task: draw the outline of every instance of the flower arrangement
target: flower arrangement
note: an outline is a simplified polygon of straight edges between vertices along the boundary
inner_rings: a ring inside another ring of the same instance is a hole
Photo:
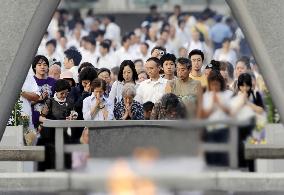
[[[8,122],[7,126],[14,126],[23,125],[21,124],[22,120],[21,118],[22,114],[21,112],[22,108],[22,102],[19,98],[16,102],[12,111],[9,119]]]
[[[29,129],[29,124],[30,116],[21,112],[22,108],[22,101],[19,99],[18,99],[15,104],[8,121],[7,126],[17,126],[22,125],[23,127],[24,141],[26,145],[34,145],[37,137],[37,135],[34,129]]]

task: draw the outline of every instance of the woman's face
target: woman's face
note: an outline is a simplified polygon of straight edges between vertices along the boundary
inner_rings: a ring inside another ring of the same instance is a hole
[[[247,72],[247,68],[245,64],[245,63],[240,61],[240,63],[239,61],[236,65],[235,71],[236,75],[236,79],[237,78],[242,74]]]
[[[244,93],[248,93],[250,91],[251,87],[244,83],[244,84],[239,87],[240,92]]]
[[[131,105],[133,101],[134,97],[131,95],[125,95],[123,98],[124,104],[127,105]]]
[[[229,78],[228,71],[226,70],[220,70],[220,72],[224,79],[227,80]]]
[[[65,99],[68,95],[69,92],[67,88],[66,90],[61,90],[63,91],[56,92],[56,95],[58,99],[64,101],[62,100],[66,100]]]
[[[131,68],[129,66],[125,66],[123,70],[123,77],[125,82],[127,83],[128,82],[132,82],[133,80],[132,81],[133,76],[133,72]]]
[[[213,81],[209,82],[209,90],[215,92],[220,92],[221,90],[221,83],[218,81]]]

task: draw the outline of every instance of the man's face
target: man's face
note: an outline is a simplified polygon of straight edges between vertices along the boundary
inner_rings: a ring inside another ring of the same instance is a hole
[[[151,57],[155,57],[159,59],[165,54],[165,52],[161,50],[157,49],[155,49],[151,55]]]
[[[201,68],[203,63],[201,55],[192,55],[190,59],[192,64],[192,69],[197,72],[200,72]]]
[[[173,75],[175,70],[175,63],[173,61],[169,60],[167,62],[166,60],[163,64],[163,68],[165,76],[166,75]]]
[[[50,53],[50,55],[53,54],[55,52],[55,48],[52,44],[48,44],[46,47],[46,49],[49,55]]]
[[[48,72],[48,66],[44,60],[40,59],[36,65],[35,70],[36,74],[39,75],[46,75]]]
[[[188,79],[190,71],[186,66],[186,65],[178,63],[177,64],[177,77],[182,80],[184,80]]]
[[[72,59],[68,59],[66,56],[64,59],[63,65],[64,64],[65,69],[69,69],[73,67],[74,65],[73,60]]]
[[[100,46],[99,50],[101,55],[106,55],[108,52],[109,51],[105,48],[101,46]]]
[[[146,62],[145,67],[146,71],[150,78],[154,78],[155,79],[159,77],[159,73],[160,69],[159,65],[155,64],[157,63],[155,62],[151,60],[151,61]]]
[[[140,50],[142,54],[147,54],[148,53],[148,49],[146,45],[145,44],[141,44],[140,46]]]

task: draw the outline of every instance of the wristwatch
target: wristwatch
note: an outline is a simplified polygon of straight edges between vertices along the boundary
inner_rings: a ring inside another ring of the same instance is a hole
[[[97,106],[97,109],[102,109],[106,106],[103,104],[101,104]]]

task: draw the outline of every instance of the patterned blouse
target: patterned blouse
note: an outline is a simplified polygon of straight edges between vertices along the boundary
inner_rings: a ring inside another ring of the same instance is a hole
[[[142,120],[144,119],[144,115],[143,108],[142,104],[134,100],[133,101],[131,109],[132,114],[133,114],[131,119],[130,117],[126,120]],[[125,112],[125,107],[123,99],[122,100],[115,104],[114,109],[114,116],[116,120],[122,120],[122,118]]]

